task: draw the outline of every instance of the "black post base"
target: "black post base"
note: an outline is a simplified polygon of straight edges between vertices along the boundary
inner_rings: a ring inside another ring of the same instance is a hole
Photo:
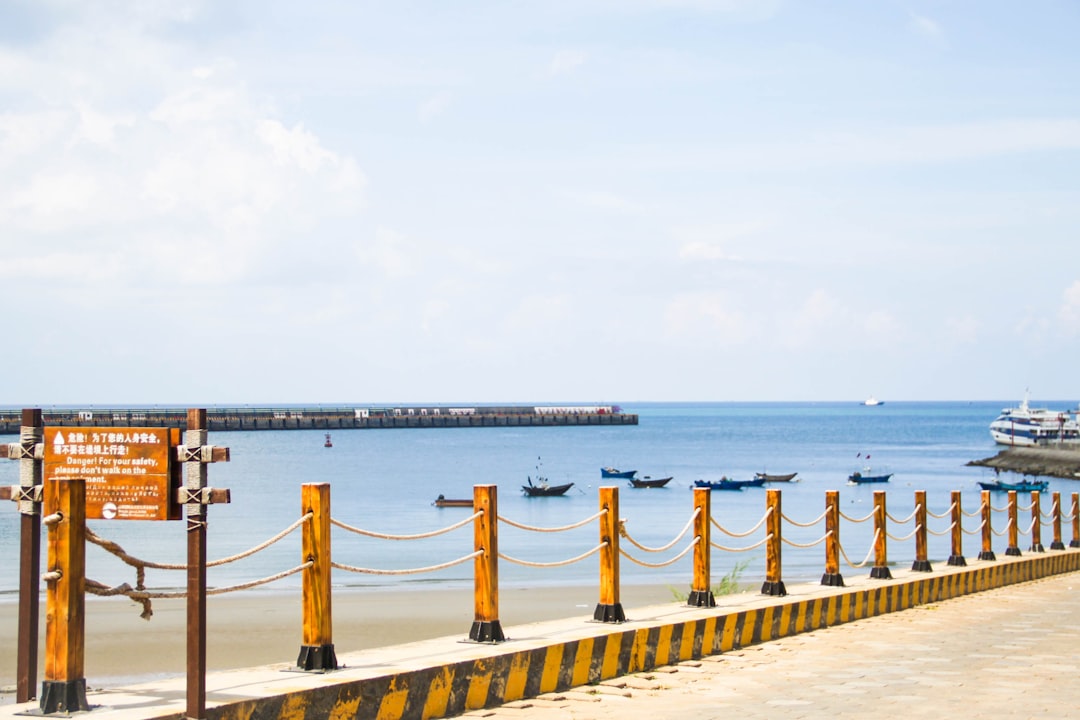
[[[626,617],[621,603],[615,603],[613,604],[598,604],[594,611],[594,620],[607,623],[621,623],[626,621]]]
[[[1005,554],[1007,556],[1016,556],[1018,557],[1022,555],[1021,551],[1020,551],[1019,547],[1015,546],[1011,546],[1006,549]]]
[[[319,646],[313,646],[305,645],[301,647],[296,666],[303,671],[323,671],[339,669],[333,643]]]
[[[978,556],[978,560],[983,561],[996,561],[996,556],[993,551],[981,551]]]
[[[765,595],[774,596],[786,596],[787,594],[783,581],[765,581],[760,592]]]
[[[86,698],[86,688],[85,679],[81,678],[76,680],[66,681],[43,681],[39,706],[42,714],[69,714],[77,712],[87,712],[91,709]]]
[[[487,643],[496,643],[505,641],[506,639],[499,620],[493,621],[474,621],[469,634],[469,639],[476,642]]]
[[[888,566],[876,566],[871,569],[870,577],[876,579],[892,579],[891,571],[889,570]]]
[[[691,607],[716,607],[716,603],[714,595],[711,590],[693,590],[688,597],[687,605]]]
[[[1030,552],[1037,552],[1041,553],[1045,552],[1045,547],[1041,544],[1033,544],[1029,549]]]
[[[1069,547],[1072,548],[1080,548],[1080,539],[1075,539],[1071,541],[1070,542]]]
[[[927,560],[917,560],[913,562],[911,570],[914,572],[932,572],[932,568],[931,563]]]
[[[949,557],[947,561],[947,565],[951,566],[962,567],[966,567],[966,559],[962,556],[958,555],[954,555]]]
[[[824,573],[820,583],[822,586],[837,587],[844,587],[844,582],[841,573]]]
[[[1055,541],[1051,543],[1050,550],[1064,550],[1066,545],[1061,541]]]

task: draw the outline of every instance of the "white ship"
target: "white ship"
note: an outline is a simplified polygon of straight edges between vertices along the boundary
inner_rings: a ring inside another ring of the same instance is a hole
[[[1058,444],[1080,445],[1080,422],[1078,422],[1077,411],[1059,411],[1042,408],[1030,408],[1029,397],[1027,393],[1019,407],[1003,409],[1001,413],[990,425],[990,434],[997,444],[1015,446],[1050,446]]]

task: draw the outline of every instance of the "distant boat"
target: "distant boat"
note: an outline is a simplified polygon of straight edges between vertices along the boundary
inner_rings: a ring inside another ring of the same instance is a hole
[[[550,485],[545,478],[539,477],[537,484],[533,484],[530,476],[527,480],[528,484],[522,487],[523,492],[527,497],[558,496],[563,495],[572,487],[574,483],[570,483],[558,485]]]
[[[636,488],[658,488],[663,487],[673,479],[671,476],[657,479],[653,479],[649,476],[646,476],[641,479],[631,478],[629,479],[631,487]]]
[[[1009,491],[1028,492],[1037,491],[1041,492],[1046,490],[1048,486],[1048,481],[1030,480],[1024,480],[1017,482],[1010,483],[997,480],[991,481],[979,481],[978,483],[981,488],[985,490],[998,491]]]
[[[792,482],[798,473],[782,474],[770,474],[759,472],[755,474],[755,478],[763,479],[766,482]]]
[[[861,471],[857,471],[848,476],[848,482],[854,484],[860,484],[888,482],[894,473],[880,474],[873,474],[871,469],[868,467]]]
[[[720,480],[714,481],[696,480],[693,487],[704,488],[708,488],[711,490],[741,490],[748,487],[761,487],[765,481],[759,478],[751,480],[735,480],[723,476]]]
[[[527,485],[521,487],[524,494],[528,497],[559,496],[564,494],[572,487],[574,483],[569,483],[558,485],[550,485],[547,479],[540,474],[541,463],[539,458],[536,466],[538,479],[536,485],[532,482],[531,477],[527,477]]]
[[[636,470],[622,471],[612,467],[605,467],[601,468],[601,478],[608,479],[614,478],[619,479],[630,479],[634,477],[637,472]]]
[[[474,503],[472,499],[447,499],[444,495],[440,494],[432,504],[437,507],[473,507]]]
[[[330,433],[326,433],[325,437],[324,446],[328,448],[333,447],[333,446]]]
[[[877,406],[885,404],[885,402],[877,400],[875,396],[871,395],[866,400],[862,402],[862,405],[867,406]]]

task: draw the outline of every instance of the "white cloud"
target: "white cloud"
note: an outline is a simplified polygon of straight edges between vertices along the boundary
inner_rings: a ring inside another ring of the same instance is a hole
[[[548,66],[548,74],[553,77],[570,73],[575,70],[586,62],[588,58],[588,54],[582,51],[574,50],[560,50],[555,55],[550,62]]]
[[[451,106],[453,99],[453,95],[447,91],[440,91],[423,102],[420,107],[418,112],[418,116],[421,122],[427,122],[441,115]]]
[[[1066,289],[1063,294],[1063,302],[1058,312],[1063,331],[1070,336],[1080,335],[1080,279]]]
[[[736,305],[723,293],[705,291],[675,295],[667,304],[664,316],[664,328],[667,335],[691,345],[704,345],[710,347],[720,347],[745,344],[755,334],[748,319]]]
[[[943,30],[938,23],[931,19],[914,13],[909,13],[909,27],[918,35],[936,42],[941,42],[944,38],[944,34]]]

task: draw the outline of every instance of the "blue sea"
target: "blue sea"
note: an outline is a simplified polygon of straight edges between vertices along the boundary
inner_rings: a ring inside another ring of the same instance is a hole
[[[691,485],[695,479],[751,478],[755,472],[798,473],[799,482],[777,484],[785,517],[806,524],[822,516],[826,490],[839,490],[843,514],[860,520],[871,512],[874,490],[886,490],[889,515],[902,520],[913,511],[915,490],[926,490],[930,513],[945,513],[953,491],[962,491],[965,511],[978,510],[978,480],[990,479],[993,471],[965,466],[968,461],[993,456],[999,449],[991,440],[987,428],[1005,402],[889,402],[875,408],[849,403],[628,403],[622,409],[640,416],[636,426],[343,430],[333,432],[333,448],[323,447],[324,431],[269,431],[213,433],[210,443],[231,447],[231,462],[210,465],[210,486],[231,489],[233,503],[209,508],[209,555],[212,560],[241,552],[277,534],[299,518],[302,483],[330,482],[333,518],[349,525],[386,534],[417,534],[442,528],[471,515],[469,508],[434,508],[436,496],[468,498],[475,484],[497,484],[500,516],[519,523],[545,528],[565,526],[597,513],[600,485],[620,485],[620,511],[630,537],[651,548],[666,545],[684,529],[693,511]],[[334,528],[333,555],[336,562],[364,568],[395,570],[430,567],[466,556],[472,551],[472,529],[470,525],[429,540],[400,541],[365,538]],[[184,522],[91,522],[97,535],[117,541],[133,555],[158,562],[183,563],[186,553]],[[571,531],[538,534],[500,525],[500,552],[520,560],[549,563],[571,559],[598,545],[596,522]],[[211,586],[227,586],[272,575],[301,564],[299,531],[251,558],[209,570]],[[599,561],[593,556],[569,565],[539,569],[501,560],[498,571],[504,588],[597,583]],[[334,571],[334,586],[355,591],[420,583],[471,586],[472,562],[422,574],[378,575]],[[742,533],[756,525],[766,510],[764,489],[712,492],[713,516],[725,529]],[[621,559],[623,583],[689,586],[692,556],[688,556],[658,570]],[[783,546],[783,578],[787,583],[820,580],[825,548],[819,543],[807,549]],[[93,545],[87,551],[87,577],[111,585],[134,581],[134,571]],[[713,551],[713,579],[746,562],[744,581],[764,578],[764,548],[740,552]],[[871,549],[872,523],[843,523],[840,538],[851,564],[861,563]],[[622,481],[601,481],[601,466],[638,470],[639,476],[675,477],[665,489],[631,489]],[[0,553],[10,559],[18,557],[18,516],[14,502],[0,506]],[[575,483],[566,497],[524,498],[520,485],[540,474],[554,483]],[[895,476],[885,485],[848,486],[847,475],[866,465]],[[0,562],[0,602],[15,600],[17,591],[17,562]],[[644,553],[623,540],[624,551],[652,564],[670,559],[690,543],[689,533],[664,553]],[[148,570],[146,586],[163,590],[183,586],[183,572]],[[784,523],[785,538],[807,545],[824,536],[823,521],[807,529]],[[713,541],[735,549],[751,546],[763,537],[763,528],[745,538],[727,537],[714,528]],[[915,541],[890,542],[889,557],[900,565],[911,565]],[[943,563],[950,553],[947,536],[930,535],[930,562]],[[18,484],[18,463],[0,460],[0,484]],[[291,591],[300,586],[298,574],[250,592]],[[1080,482],[1052,479],[1049,490],[1065,494],[1080,490]],[[979,536],[965,535],[965,555],[977,555]],[[889,530],[896,537],[909,535],[911,523]],[[930,529],[943,531],[949,521],[930,519]],[[841,564],[843,575],[869,572]],[[16,442],[18,437],[0,435],[0,442]],[[1066,409],[1072,402],[1046,404]]]

